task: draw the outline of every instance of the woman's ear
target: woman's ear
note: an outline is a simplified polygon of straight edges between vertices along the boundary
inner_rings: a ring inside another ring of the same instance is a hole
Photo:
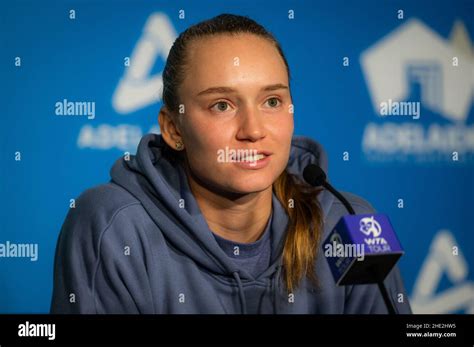
[[[160,126],[160,130],[163,138],[165,141],[171,148],[180,150],[183,146],[183,141],[181,133],[179,129],[179,125],[176,123],[176,119],[171,112],[166,106],[162,106],[159,113],[158,118],[158,122]],[[180,146],[177,144],[181,144]]]

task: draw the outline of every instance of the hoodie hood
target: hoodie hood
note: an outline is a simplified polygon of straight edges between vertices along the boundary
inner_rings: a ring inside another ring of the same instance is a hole
[[[180,162],[169,155],[169,149],[160,134],[148,134],[141,139],[135,156],[131,156],[130,160],[120,159],[115,163],[111,170],[112,181],[125,189],[139,200],[149,215],[160,229],[172,246],[179,250],[208,271],[218,275],[234,277],[239,284],[240,280],[256,280],[244,269],[239,269],[220,247],[208,226],[190,189],[185,171]],[[321,145],[311,139],[296,135],[292,140],[290,156],[287,167],[288,171],[302,179],[302,173],[305,166],[311,163],[318,164],[327,174],[327,157]],[[273,192],[273,217],[271,221],[272,244],[271,261],[271,266],[258,277],[271,277],[281,266],[281,253],[284,243],[285,232],[288,224],[288,216]],[[332,196],[323,191],[317,196],[326,217],[333,200]]]

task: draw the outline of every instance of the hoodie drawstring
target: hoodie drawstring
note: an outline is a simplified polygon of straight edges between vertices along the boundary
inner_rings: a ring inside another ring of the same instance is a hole
[[[237,282],[239,291],[239,296],[241,307],[241,313],[243,314],[247,314],[247,310],[246,303],[245,295],[243,289],[242,283],[238,271],[234,271],[233,274],[234,277]]]
[[[278,304],[277,306],[278,298],[278,282],[281,274],[282,266],[277,266],[276,272],[274,274],[271,281],[271,289],[273,293],[273,310],[276,315],[278,312]],[[241,306],[241,314],[247,314],[247,309],[246,300],[241,279],[238,271],[231,272],[232,273],[238,285],[239,294],[239,298]]]
[[[278,307],[277,303],[278,299],[278,285],[277,283],[279,280],[282,266],[277,266],[277,270],[275,274],[272,278],[272,285],[271,285],[273,293],[273,308],[274,314],[277,314],[278,312]]]

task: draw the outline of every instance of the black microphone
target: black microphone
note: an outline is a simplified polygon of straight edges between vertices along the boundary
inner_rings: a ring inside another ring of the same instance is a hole
[[[383,281],[393,267],[404,252],[394,232],[388,217],[382,214],[372,214],[356,215],[354,210],[345,197],[332,187],[326,180],[326,174],[318,165],[310,164],[303,170],[303,176],[306,182],[313,186],[322,186],[328,190],[342,202],[351,215],[342,217],[323,243],[325,254],[335,281],[337,285],[351,285],[377,283],[389,314],[396,314],[395,309],[390,299]]]
[[[306,182],[311,185],[316,187],[318,186],[322,186],[328,190],[340,200],[346,208],[351,215],[355,215],[355,212],[350,204],[345,197],[341,194],[333,187],[327,182],[325,173],[318,165],[312,164],[308,164],[305,168],[303,172],[303,176]]]

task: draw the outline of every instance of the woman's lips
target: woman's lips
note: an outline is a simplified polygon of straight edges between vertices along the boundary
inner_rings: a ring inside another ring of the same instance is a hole
[[[265,152],[257,152],[257,156],[252,156],[244,158],[240,161],[235,161],[234,164],[240,167],[240,168],[254,170],[261,169],[267,166],[269,163],[271,159],[271,154],[266,155]]]

